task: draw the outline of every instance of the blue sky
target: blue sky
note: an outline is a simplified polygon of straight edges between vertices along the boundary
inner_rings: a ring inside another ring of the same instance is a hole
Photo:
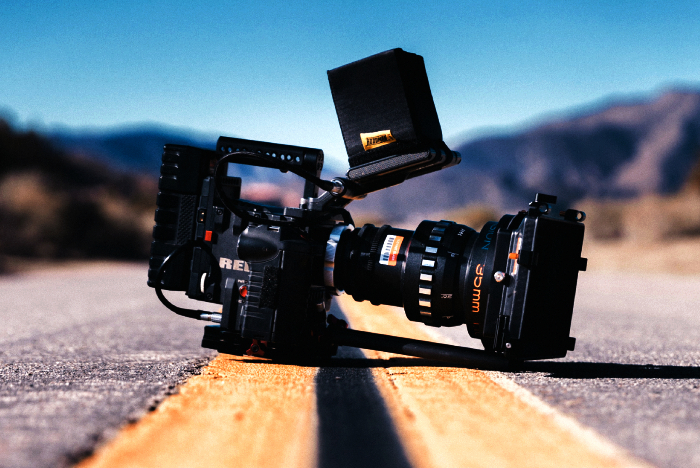
[[[555,113],[617,97],[654,93],[675,85],[700,86],[700,1],[443,1],[421,2],[393,1],[200,2],[132,1],[6,1],[0,4],[0,114],[10,117],[17,126],[50,129],[54,127],[107,127],[148,122],[183,127],[209,133],[323,148],[329,158],[346,158],[325,71],[396,46],[424,56],[435,102],[447,142],[489,127],[518,127]]]

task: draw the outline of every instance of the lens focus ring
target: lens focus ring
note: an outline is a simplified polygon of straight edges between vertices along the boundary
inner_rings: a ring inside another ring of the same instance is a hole
[[[416,228],[404,275],[404,307],[408,319],[435,326],[448,326],[462,324],[462,314],[458,314],[458,275],[465,248],[476,232],[472,229],[449,221],[425,221]]]
[[[433,284],[438,268],[438,251],[446,230],[450,226],[450,222],[441,221],[434,226],[431,230],[425,245],[420,264],[420,273],[418,287],[418,309],[421,316],[430,321],[435,321],[439,317],[433,317]]]

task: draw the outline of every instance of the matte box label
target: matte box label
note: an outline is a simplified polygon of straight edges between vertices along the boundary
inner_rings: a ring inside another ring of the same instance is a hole
[[[361,133],[360,136],[362,141],[363,147],[365,151],[395,142],[396,140],[392,135],[390,130],[384,130],[379,132],[369,133]]]

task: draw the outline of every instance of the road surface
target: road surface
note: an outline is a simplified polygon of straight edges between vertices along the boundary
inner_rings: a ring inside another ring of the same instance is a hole
[[[105,264],[0,278],[0,466],[69,466],[86,458],[84,466],[161,466],[174,446],[187,448],[173,463],[184,467],[187,455],[210,467],[226,461],[271,466],[280,461],[290,466],[558,466],[633,466],[644,460],[658,466],[700,466],[700,352],[697,345],[700,334],[700,277],[651,274],[588,272],[581,276],[572,334],[577,337],[577,349],[564,360],[530,363],[519,373],[482,372],[368,351],[342,349],[333,366],[320,368],[278,365],[255,359],[218,355],[199,348],[203,323],[178,317],[163,308],[145,283],[146,265]],[[473,346],[463,329],[431,329],[405,321],[399,310],[360,305],[342,302],[354,327],[379,332],[444,339]],[[88,457],[99,446],[98,456]]]
[[[212,354],[200,348],[201,326],[193,321],[172,319],[174,315],[160,306],[151,289],[145,285],[145,265],[94,264],[83,268],[53,269],[20,276],[0,277],[0,429],[0,466],[17,467],[70,466],[91,452],[97,444],[111,437],[123,423],[139,418],[208,362]]]

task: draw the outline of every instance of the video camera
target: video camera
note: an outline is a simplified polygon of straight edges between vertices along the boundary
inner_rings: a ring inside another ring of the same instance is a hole
[[[370,193],[459,163],[462,157],[444,144],[422,57],[396,48],[327,72],[350,163],[346,177],[322,180],[323,150],[225,137],[220,137],[214,150],[168,144],[163,151],[148,280],[165,306],[181,315],[218,323],[205,328],[202,346],[227,353],[255,355],[290,361],[329,357],[342,345],[473,364],[562,357],[574,349],[575,339],[569,337],[578,272],[585,270],[587,260],[581,257],[585,214],[572,209],[550,214],[557,197],[538,193],[528,209],[486,224],[481,231],[449,221],[422,221],[414,231],[368,224],[356,229],[346,205]],[[347,329],[345,322],[327,314],[333,296],[344,292],[357,300],[403,307],[408,319],[436,327],[466,325],[470,335],[483,341],[483,351]],[[306,179],[299,207],[268,206],[241,199],[241,165],[265,167],[293,173]],[[170,303],[161,290],[184,291],[189,298],[223,305],[220,313],[186,309]]]

